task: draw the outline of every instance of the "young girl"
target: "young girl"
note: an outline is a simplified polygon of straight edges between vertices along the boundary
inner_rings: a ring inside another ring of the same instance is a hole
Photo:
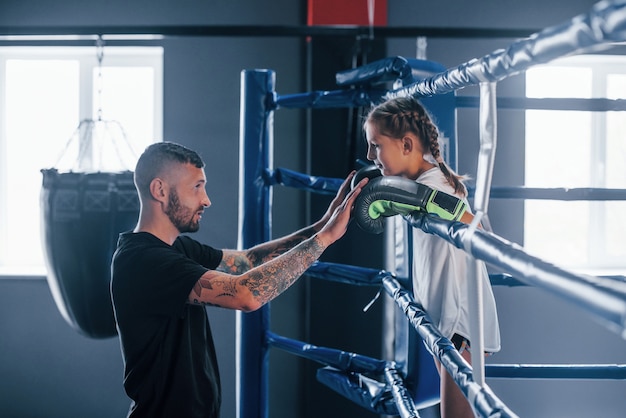
[[[420,102],[413,98],[394,98],[380,104],[371,109],[365,121],[364,126],[368,147],[367,159],[374,162],[384,176],[398,176],[410,179],[466,200],[467,192],[462,178],[443,162],[438,141],[438,130]],[[441,238],[415,228],[413,235],[414,253],[412,269],[414,297],[423,307],[443,335],[450,339],[463,357],[471,364],[469,333],[469,322],[467,284],[467,254]],[[475,417],[465,397],[452,378],[435,358],[441,378],[441,417],[448,418]],[[484,299],[484,346],[486,352],[493,353],[500,350],[500,334],[495,303],[485,264],[481,263],[483,273],[481,277]]]

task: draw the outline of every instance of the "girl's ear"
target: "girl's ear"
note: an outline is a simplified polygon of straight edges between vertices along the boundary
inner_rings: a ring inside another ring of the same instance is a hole
[[[402,143],[403,151],[406,153],[410,153],[413,149],[414,145],[413,141],[411,137],[407,135],[406,135],[402,137]]]

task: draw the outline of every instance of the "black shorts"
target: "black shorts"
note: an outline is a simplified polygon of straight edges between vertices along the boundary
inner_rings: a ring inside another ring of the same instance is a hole
[[[454,334],[451,340],[451,341],[455,347],[459,352],[459,353],[463,353],[464,350],[470,351],[470,341],[464,337],[458,334]]]
[[[471,348],[470,341],[466,338],[458,334],[454,334],[451,340],[451,341],[459,353],[463,353],[465,351],[471,352]],[[489,352],[485,352],[485,356],[489,356],[493,354],[494,353]]]

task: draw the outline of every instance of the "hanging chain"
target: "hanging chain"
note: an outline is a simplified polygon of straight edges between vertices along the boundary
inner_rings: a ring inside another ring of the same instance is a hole
[[[426,60],[427,58],[427,38],[423,36],[420,36],[416,38],[416,57],[417,59]]]
[[[102,75],[102,63],[104,52],[104,46],[105,42],[99,34],[96,43],[96,51],[98,63],[97,86],[97,104],[98,102],[97,117],[98,121],[102,121],[102,86],[103,82]]]

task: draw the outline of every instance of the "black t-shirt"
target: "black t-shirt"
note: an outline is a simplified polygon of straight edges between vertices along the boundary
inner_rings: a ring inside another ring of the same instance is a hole
[[[197,281],[207,270],[216,268],[222,259],[223,252],[202,244],[186,236],[180,236],[171,246],[149,233],[128,233],[120,235],[112,263],[111,293],[124,361],[124,386],[127,394],[132,400],[129,417],[219,417],[221,399],[219,371],[209,321],[204,307],[187,303],[188,295]]]

